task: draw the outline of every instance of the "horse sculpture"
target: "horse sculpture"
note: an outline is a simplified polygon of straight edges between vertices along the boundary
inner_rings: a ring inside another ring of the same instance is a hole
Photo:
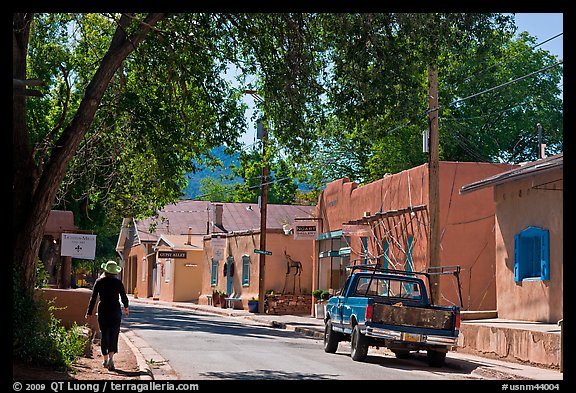
[[[302,265],[300,261],[296,261],[291,258],[291,256],[284,251],[285,256],[287,261],[287,269],[285,277],[285,282],[284,286],[283,293],[286,293],[285,290],[287,282],[292,270],[295,270],[293,274],[292,273],[293,279],[293,289],[292,293],[295,294],[296,276],[298,276],[298,282],[299,292],[301,292],[300,279],[301,274],[302,270]]]

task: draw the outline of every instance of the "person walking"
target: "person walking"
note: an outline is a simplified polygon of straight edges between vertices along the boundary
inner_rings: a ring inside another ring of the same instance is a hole
[[[97,309],[98,323],[101,334],[101,350],[104,357],[103,366],[110,370],[115,370],[113,359],[114,355],[118,352],[118,343],[122,314],[119,299],[123,302],[125,316],[129,316],[129,304],[124,285],[117,275],[123,269],[114,261],[109,261],[101,265],[104,272],[94,283],[93,290],[86,314],[86,319],[91,318],[98,296],[100,300]]]

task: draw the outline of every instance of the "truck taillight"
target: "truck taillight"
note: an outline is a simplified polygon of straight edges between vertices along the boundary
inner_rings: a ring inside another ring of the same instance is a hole
[[[455,327],[458,331],[460,329],[461,319],[460,311],[456,313]]]
[[[365,315],[365,321],[371,321],[373,312],[373,304],[368,304],[366,308]]]

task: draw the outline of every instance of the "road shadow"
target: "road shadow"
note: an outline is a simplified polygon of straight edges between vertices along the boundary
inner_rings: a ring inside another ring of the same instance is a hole
[[[209,332],[213,334],[250,337],[255,337],[265,339],[288,338],[295,337],[294,332],[276,329],[272,327],[262,324],[254,323],[254,325],[248,324],[243,320],[241,324],[228,317],[210,314],[200,313],[190,310],[155,307],[151,306],[134,305],[130,310],[130,317],[123,321],[124,326],[132,329],[147,330],[163,330],[187,332]]]
[[[219,380],[297,380],[301,381],[304,380],[308,381],[317,380],[333,380],[338,376],[336,375],[294,372],[286,372],[275,370],[268,370],[262,369],[260,370],[255,370],[236,372],[212,372],[200,373],[201,376]]]
[[[509,374],[498,368],[486,362],[464,359],[450,357],[450,354],[447,355],[445,363],[442,367],[434,367],[429,365],[426,352],[414,352],[409,354],[407,358],[400,359],[395,357],[392,353],[378,352],[374,350],[370,350],[364,362],[380,366],[384,368],[405,371],[416,371],[433,372],[437,374],[448,375],[463,375],[470,379],[512,379],[516,380],[521,379],[526,379],[513,375],[516,370],[510,366]],[[350,357],[349,346],[348,347],[339,349],[336,355],[346,357]]]

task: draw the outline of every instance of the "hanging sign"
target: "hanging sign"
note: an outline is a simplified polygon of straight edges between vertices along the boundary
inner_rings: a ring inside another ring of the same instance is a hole
[[[96,240],[96,235],[80,234],[63,233],[61,240],[61,256],[69,256],[73,258],[95,260]]]
[[[224,257],[224,253],[226,245],[226,239],[223,235],[222,237],[212,237],[211,242],[212,242],[213,258],[215,260],[222,260]]]
[[[184,251],[159,251],[158,253],[158,257],[161,258],[186,258],[188,254]]]
[[[317,236],[317,223],[314,221],[297,221],[294,226],[294,240],[315,240]]]

